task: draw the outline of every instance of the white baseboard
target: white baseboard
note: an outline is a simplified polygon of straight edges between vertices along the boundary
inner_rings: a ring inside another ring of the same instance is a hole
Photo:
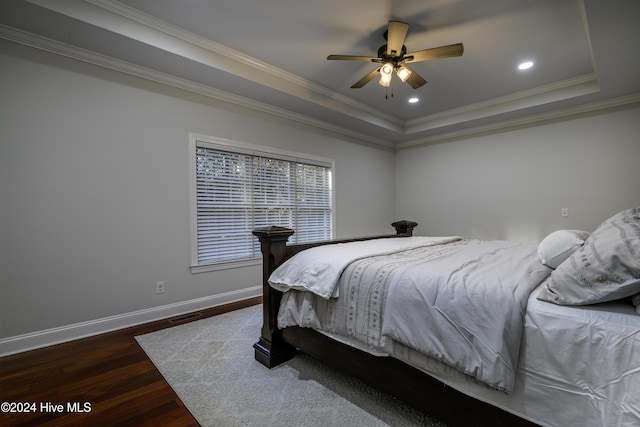
[[[0,357],[87,337],[163,319],[170,318],[175,316],[260,296],[262,295],[262,286],[256,286],[249,288],[161,306],[74,324],[16,336],[0,339]]]

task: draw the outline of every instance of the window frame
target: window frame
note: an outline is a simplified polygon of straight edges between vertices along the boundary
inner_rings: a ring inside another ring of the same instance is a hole
[[[259,156],[294,162],[316,165],[331,168],[331,209],[330,238],[335,238],[335,214],[336,210],[335,199],[335,160],[328,158],[275,148],[194,133],[189,133],[189,180],[190,184],[189,199],[190,229],[190,269],[192,273],[198,273],[257,265],[261,264],[262,256],[258,257],[200,263],[198,254],[197,187],[197,178],[196,151],[199,146],[253,156]]]

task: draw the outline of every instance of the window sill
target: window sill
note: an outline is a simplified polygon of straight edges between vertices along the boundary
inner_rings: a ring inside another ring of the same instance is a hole
[[[230,269],[240,268],[258,265],[262,264],[262,258],[252,258],[243,260],[233,261],[219,262],[210,264],[194,265],[190,266],[191,273],[196,274],[209,272]]]

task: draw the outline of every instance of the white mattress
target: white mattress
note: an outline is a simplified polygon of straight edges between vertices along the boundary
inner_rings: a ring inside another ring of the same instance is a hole
[[[529,299],[514,391],[510,395],[492,389],[441,363],[400,345],[394,345],[393,356],[425,371],[441,381],[467,394],[543,426],[591,426],[595,427],[640,426],[640,318],[631,303],[614,302],[584,307],[560,306],[536,300],[537,288]]]

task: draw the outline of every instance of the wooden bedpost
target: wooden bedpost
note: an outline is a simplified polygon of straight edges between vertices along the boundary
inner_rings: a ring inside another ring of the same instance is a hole
[[[278,310],[283,293],[274,289],[268,284],[268,279],[273,271],[284,261],[286,254],[286,243],[289,237],[294,234],[294,230],[276,226],[256,228],[252,233],[259,239],[263,256],[263,324],[259,341],[254,344],[255,358],[264,365],[271,368],[293,357],[295,349],[282,341],[280,333],[277,327],[277,318]]]

